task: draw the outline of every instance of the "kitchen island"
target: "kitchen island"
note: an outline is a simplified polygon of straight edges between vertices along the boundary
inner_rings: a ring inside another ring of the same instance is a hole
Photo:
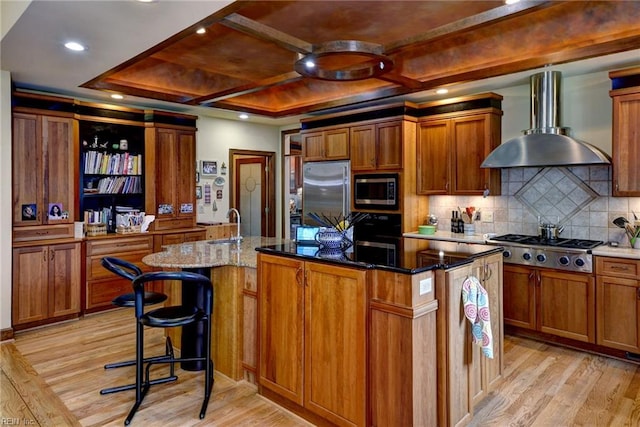
[[[370,259],[357,251],[333,252],[289,242],[258,248],[259,360],[259,392],[316,424],[396,426],[464,425],[471,420],[474,406],[496,385],[502,374],[502,259],[501,247],[404,238],[398,252],[386,260]],[[492,316],[494,359],[481,357],[480,347],[471,345],[470,324],[464,317],[461,300],[462,283],[470,276],[476,276],[488,291]]]

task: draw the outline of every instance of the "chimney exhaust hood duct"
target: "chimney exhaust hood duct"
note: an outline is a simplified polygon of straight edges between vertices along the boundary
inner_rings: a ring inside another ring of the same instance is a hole
[[[499,146],[489,154],[480,167],[485,168],[536,167],[582,165],[595,164],[610,164],[609,156],[593,145],[569,136],[570,128],[560,127],[561,104],[560,103],[561,75],[560,71],[545,71],[530,76],[531,96],[531,129],[524,131],[524,135],[507,141]]]

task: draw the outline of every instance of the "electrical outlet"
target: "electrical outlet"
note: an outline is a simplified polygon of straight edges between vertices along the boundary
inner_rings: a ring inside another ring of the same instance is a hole
[[[491,211],[483,211],[482,216],[482,222],[491,223],[495,222],[494,221],[494,213]]]

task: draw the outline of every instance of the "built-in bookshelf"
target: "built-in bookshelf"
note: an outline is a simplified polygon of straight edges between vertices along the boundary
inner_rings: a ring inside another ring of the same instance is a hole
[[[105,224],[107,232],[116,232],[116,216],[122,212],[138,212],[144,210],[144,127],[140,126],[88,121],[80,121],[81,162],[80,169],[80,211],[86,224]]]

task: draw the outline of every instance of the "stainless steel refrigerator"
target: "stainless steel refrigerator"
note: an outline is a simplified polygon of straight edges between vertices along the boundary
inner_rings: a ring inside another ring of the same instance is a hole
[[[350,211],[350,161],[326,161],[324,162],[313,162],[305,163],[303,167],[303,186],[302,197],[303,211],[302,224],[307,225],[321,225],[308,215],[309,212],[325,216],[332,219],[347,216]]]

